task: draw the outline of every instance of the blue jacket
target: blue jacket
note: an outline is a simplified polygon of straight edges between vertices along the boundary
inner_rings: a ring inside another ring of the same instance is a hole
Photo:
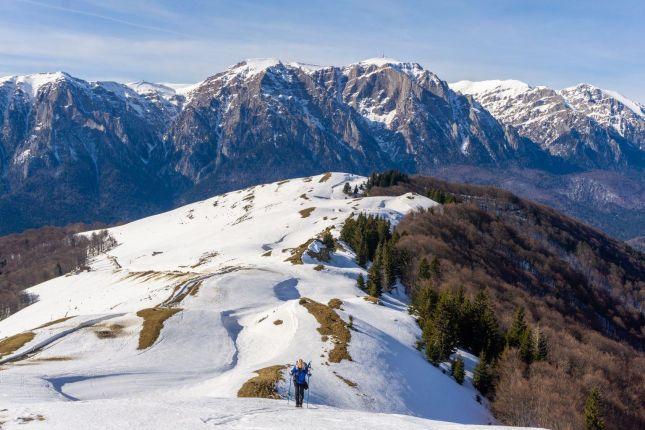
[[[298,369],[295,365],[293,368],[290,373],[294,376],[293,377],[294,383],[299,384],[305,384],[307,375],[310,375],[309,370],[309,365],[305,363],[305,367],[302,369]]]

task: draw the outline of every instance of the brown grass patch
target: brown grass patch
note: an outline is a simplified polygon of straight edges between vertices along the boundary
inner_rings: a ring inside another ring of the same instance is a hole
[[[321,271],[325,269],[325,266],[321,264],[319,264],[314,267],[314,270],[319,271]]]
[[[218,256],[220,254],[216,251],[211,251],[213,252],[209,252],[202,254],[196,263],[190,266],[191,268],[195,268],[205,264],[211,260],[212,259]]]
[[[352,361],[348,351],[348,345],[351,339],[351,334],[346,324],[331,307],[314,301],[307,298],[301,298],[299,303],[307,309],[316,319],[321,326],[317,329],[321,335],[331,337],[335,347],[329,352],[329,361],[333,363],[338,363],[344,359]]]
[[[94,330],[95,335],[100,339],[110,339],[118,337],[122,335],[123,333],[124,326],[117,324],[113,324],[103,327],[99,327]]]
[[[0,341],[0,357],[11,354],[19,349],[29,342],[33,340],[36,334],[32,332],[24,332],[22,333],[8,337]]]
[[[369,295],[363,297],[364,300],[370,302],[374,304],[379,304],[379,299],[376,297]]]
[[[283,321],[279,319],[278,319],[274,321],[273,322],[274,325],[279,325],[283,324]]]
[[[32,361],[37,362],[48,362],[65,361],[69,361],[73,359],[72,357],[68,356],[50,356],[52,357],[37,358],[32,360]]]
[[[308,196],[304,193],[299,196],[299,197],[305,200],[309,200]]]
[[[31,415],[24,417],[18,417],[17,419],[19,420],[19,424],[24,424],[35,421],[41,421],[39,422],[45,421],[45,417],[40,414],[36,414],[38,415]]]
[[[302,218],[306,218],[310,216],[312,212],[316,209],[315,207],[311,207],[299,211],[299,215],[300,214]]]
[[[272,254],[272,250],[270,250],[266,252],[261,255],[261,256],[266,257],[270,257]]]
[[[325,182],[330,179],[332,175],[331,172],[327,172],[320,178],[319,183],[321,183]]]
[[[295,265],[301,265],[303,264],[302,260],[302,256],[309,246],[315,239],[311,238],[306,242],[300,245],[296,248],[287,249],[286,251],[291,252],[291,256],[283,261],[290,262]]]
[[[342,381],[348,385],[349,386],[353,388],[357,387],[357,383],[354,382],[338,374],[334,371],[333,373]]]
[[[275,365],[254,371],[258,374],[244,383],[238,392],[238,397],[252,397],[257,398],[280,399],[276,389],[276,384],[284,379],[282,376],[281,371],[287,367],[286,365]]]
[[[340,309],[343,303],[342,300],[341,300],[337,298],[333,298],[328,302],[328,306],[333,309]]]
[[[159,336],[165,321],[176,313],[182,310],[178,308],[149,308],[137,311],[137,316],[138,316],[144,319],[143,325],[139,337],[138,349],[142,350],[152,346]]]
[[[162,306],[168,306],[172,307],[177,305],[181,303],[188,295],[196,296],[204,280],[200,280],[198,281],[188,281],[188,283],[193,282],[190,286],[185,288],[181,293],[175,296],[175,293],[181,288],[181,283],[175,286],[171,295],[167,300],[163,302]]]
[[[54,320],[36,327],[36,329],[46,328],[47,327],[61,323],[71,318],[73,318],[73,316],[68,316],[70,317],[65,317]]]

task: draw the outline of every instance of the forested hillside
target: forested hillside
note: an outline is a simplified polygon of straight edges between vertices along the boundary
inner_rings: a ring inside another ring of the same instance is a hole
[[[412,294],[414,307],[424,331],[424,348],[430,361],[443,361],[457,345],[481,356],[487,364],[479,367],[480,389],[490,400],[495,415],[506,424],[538,426],[557,429],[585,428],[585,403],[593,402],[595,390],[599,392],[599,410],[607,429],[643,428],[645,417],[642,401],[645,396],[643,377],[645,373],[643,299],[645,292],[645,261],[642,253],[554,210],[519,198],[507,192],[491,188],[449,183],[425,177],[411,177],[389,173],[384,175],[373,175],[366,185],[368,195],[397,195],[412,191],[427,195],[444,205],[408,215],[397,225],[393,235],[395,269]]]

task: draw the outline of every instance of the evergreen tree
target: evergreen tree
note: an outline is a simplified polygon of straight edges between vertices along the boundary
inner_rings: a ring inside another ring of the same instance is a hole
[[[459,322],[460,318],[459,309],[457,302],[453,296],[446,291],[441,293],[433,316],[431,321],[432,329],[438,343],[439,351],[441,360],[447,359],[454,350],[458,343],[459,337]]]
[[[486,360],[486,356],[482,353],[479,357],[479,361],[475,368],[473,372],[473,383],[474,387],[478,389],[483,395],[486,395],[492,391],[493,385],[493,378],[492,371],[489,364]]]
[[[420,263],[419,268],[419,272],[418,276],[420,280],[430,279],[430,266],[428,261],[426,257],[423,257]]]
[[[521,358],[525,363],[530,364],[534,357],[534,348],[533,350],[534,342],[533,335],[531,329],[527,328],[520,336],[519,352]]]
[[[364,278],[362,274],[359,274],[357,280],[357,287],[361,290],[365,291],[366,290],[366,286]]]
[[[367,263],[368,259],[368,254],[367,243],[364,239],[360,241],[356,254],[356,260],[358,265],[362,267],[365,267]]]
[[[435,256],[434,256],[430,263],[430,274],[432,279],[437,282],[441,279],[441,269],[439,259]]]
[[[429,283],[424,283],[416,288],[412,297],[412,306],[418,313],[422,327],[424,326],[425,322],[431,320],[435,310],[438,300],[438,296],[437,294]]]
[[[360,193],[359,192],[358,186],[355,186],[353,192],[354,196],[356,196]]]
[[[586,400],[584,409],[585,429],[588,430],[604,430],[604,421],[602,417],[600,409],[601,404],[600,394],[597,388],[593,388],[589,394]]]
[[[347,182],[346,182],[343,188],[343,192],[348,195],[351,194],[352,190],[352,189],[349,183]]]
[[[511,326],[508,330],[506,336],[506,342],[508,346],[512,346],[519,347],[522,335],[528,329],[525,319],[525,312],[523,307],[519,307],[516,311]]]
[[[385,241],[381,246],[381,252],[380,259],[381,257],[382,283],[382,288],[388,290],[394,284],[395,280],[395,273],[393,257],[393,252],[392,248],[391,241]]]
[[[487,295],[482,289],[477,294],[471,305],[466,309],[465,322],[466,329],[462,337],[463,345],[476,354],[484,352],[487,357],[496,358],[502,350],[503,342],[499,329],[499,325]]]
[[[535,330],[534,341],[534,360],[539,361],[546,360],[548,356],[548,343],[546,337],[539,328]]]
[[[434,331],[434,327],[432,321],[427,321],[424,327],[423,331],[423,335],[424,341],[426,345],[426,357],[433,365],[438,366],[441,361],[442,357],[441,347],[441,343],[439,335]]]
[[[459,356],[454,360],[452,361],[451,370],[452,375],[459,384],[463,384],[465,376],[464,363],[463,359]]]
[[[322,238],[322,242],[326,247],[327,249],[331,250],[335,249],[335,242],[332,235],[329,230],[327,230],[323,233]]]
[[[381,264],[382,260],[382,248],[380,244],[377,248],[375,256],[371,266],[368,272],[368,290],[369,294],[375,297],[380,297],[383,289],[382,280],[382,268]]]

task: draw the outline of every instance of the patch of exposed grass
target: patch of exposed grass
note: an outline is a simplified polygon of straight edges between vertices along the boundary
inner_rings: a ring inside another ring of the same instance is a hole
[[[330,179],[332,175],[331,172],[327,172],[320,178],[319,183],[321,183],[325,182]]]
[[[143,325],[140,333],[138,347],[139,351],[145,349],[153,345],[159,336],[165,321],[173,315],[182,310],[178,308],[149,308],[137,311],[137,316],[138,316],[144,319]]]
[[[379,302],[380,302],[378,298],[370,295],[368,295],[363,297],[364,300],[370,302],[374,304],[379,304]]]
[[[300,214],[302,218],[306,218],[310,216],[312,212],[316,209],[315,207],[311,207],[309,208],[303,209],[299,211],[299,215]]]
[[[195,296],[199,290],[204,280],[192,280],[187,282],[192,284],[184,289],[181,293],[176,295],[175,294],[180,288],[182,284],[179,284],[175,286],[171,295],[167,300],[163,302],[162,306],[168,306],[172,307],[180,304],[188,295]]]
[[[305,200],[309,200],[308,196],[304,193],[299,196],[299,198],[301,198]]]
[[[207,252],[201,255],[198,260],[198,261],[189,267],[194,268],[195,268],[205,264],[209,262],[212,259],[218,256],[220,254],[216,251],[211,251],[213,252]]]
[[[334,343],[334,348],[329,353],[329,361],[333,363],[338,363],[344,359],[352,361],[348,351],[348,345],[351,339],[351,334],[346,324],[330,306],[319,303],[307,298],[301,298],[299,303],[307,309],[316,319],[321,326],[317,329],[321,335],[331,337]]]
[[[238,391],[238,397],[249,397],[275,399],[280,399],[276,389],[276,384],[284,379],[281,373],[287,366],[285,365],[275,365],[254,371],[258,375],[246,381]]]
[[[289,180],[282,180],[284,181],[277,182],[278,187],[279,186],[287,183],[291,181]]]
[[[348,385],[349,386],[353,388],[357,387],[357,383],[354,382],[346,378],[345,378],[334,371],[333,373],[342,381]]]
[[[273,322],[274,325],[279,325],[283,324],[283,321],[279,319],[278,319],[274,321]]]
[[[321,264],[319,264],[314,267],[314,270],[319,271],[321,271],[325,269],[325,266]]]
[[[272,250],[270,250],[266,252],[261,255],[261,256],[266,257],[270,257],[272,254]]]
[[[118,337],[123,335],[124,326],[117,324],[112,324],[107,326],[101,327],[96,327],[94,331],[95,335],[100,339],[110,339]]]
[[[37,421],[41,422],[46,420],[44,416],[40,414],[35,414],[37,415],[31,415],[23,417],[18,417],[19,424],[26,424],[30,422]]]
[[[65,361],[69,361],[73,359],[72,357],[68,356],[53,356],[49,357],[46,357],[33,359],[34,362],[48,362]]]
[[[333,309],[340,309],[343,303],[340,299],[336,298],[332,298],[328,303],[328,306]]]
[[[58,324],[63,322],[71,318],[73,318],[73,316],[68,316],[70,317],[65,317],[54,320],[41,325],[35,328],[38,329],[44,328]]]
[[[21,348],[26,344],[34,339],[36,333],[30,332],[23,332],[6,338],[0,341],[0,357],[11,354]]]
[[[290,262],[295,265],[301,265],[303,264],[302,260],[302,256],[309,246],[315,239],[313,238],[295,248],[288,249],[291,253],[290,257],[284,260],[285,261]]]

